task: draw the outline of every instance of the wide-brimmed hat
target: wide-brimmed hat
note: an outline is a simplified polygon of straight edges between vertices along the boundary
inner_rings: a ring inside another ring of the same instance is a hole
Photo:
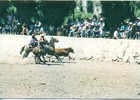
[[[134,23],[133,26],[136,26],[136,23]]]
[[[101,18],[100,17],[100,21],[103,21],[105,19]]]
[[[34,32],[32,35],[33,36],[35,36]]]
[[[131,25],[134,23],[130,22],[128,23]]]
[[[45,37],[45,34],[43,33],[42,32],[41,37]]]

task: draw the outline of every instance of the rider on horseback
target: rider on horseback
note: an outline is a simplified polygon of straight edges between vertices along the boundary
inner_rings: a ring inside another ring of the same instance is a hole
[[[35,36],[35,34],[32,34],[32,38],[29,44],[31,48],[32,46],[33,48],[37,46],[38,44],[38,40]]]
[[[41,34],[40,40],[39,41],[39,45],[41,48],[42,49],[46,51],[48,50],[47,45],[49,44],[46,38],[45,39],[45,34]]]

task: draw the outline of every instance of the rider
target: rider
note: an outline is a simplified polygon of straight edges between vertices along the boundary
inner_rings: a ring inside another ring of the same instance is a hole
[[[49,49],[47,47],[48,43],[48,42],[46,38],[45,39],[45,34],[41,34],[40,41],[39,39],[39,44],[41,48],[42,49],[46,51]]]
[[[35,34],[32,34],[32,38],[29,44],[31,48],[32,47],[36,47],[38,44],[38,40],[35,36]]]

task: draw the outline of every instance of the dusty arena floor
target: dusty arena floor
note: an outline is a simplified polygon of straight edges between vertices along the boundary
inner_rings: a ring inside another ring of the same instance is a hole
[[[65,60],[63,66],[62,64],[53,62],[46,65],[37,65],[33,63],[21,64],[0,64],[0,80],[1,78],[0,85],[0,97],[3,98],[140,98],[140,66],[136,64],[130,64],[114,62],[105,62],[89,61],[83,60],[69,61]]]
[[[31,37],[27,36],[5,35],[1,35],[0,38],[0,94],[0,98],[130,98],[128,99],[136,98],[140,98],[140,66],[136,63],[130,63],[140,59],[138,59],[140,54],[139,47],[139,41],[125,40],[119,40],[97,39],[89,39],[83,38],[79,39],[77,38],[57,37],[60,41],[56,45],[56,47],[63,47],[70,46],[74,48],[75,54],[71,55],[75,60],[69,61],[67,57],[63,59],[63,64],[58,63],[55,58],[51,58],[56,62],[50,62],[46,64],[35,64],[34,59],[32,53],[27,59],[22,59],[19,53],[20,50],[23,45],[28,44]],[[125,57],[116,61],[112,61],[112,59],[116,58],[119,54],[119,58]],[[89,59],[87,60],[79,60],[86,57]],[[125,62],[125,58],[127,61],[127,58],[130,58],[128,63]],[[124,50],[126,50],[125,54],[121,52]],[[92,55],[94,57],[89,60]],[[108,43],[110,45],[104,45]],[[133,48],[137,46],[139,48]],[[132,59],[135,57],[136,59]]]

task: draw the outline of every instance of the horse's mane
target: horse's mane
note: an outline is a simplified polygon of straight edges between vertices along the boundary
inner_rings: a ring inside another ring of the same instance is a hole
[[[64,48],[65,50],[69,50],[73,48],[69,47],[68,48]]]

